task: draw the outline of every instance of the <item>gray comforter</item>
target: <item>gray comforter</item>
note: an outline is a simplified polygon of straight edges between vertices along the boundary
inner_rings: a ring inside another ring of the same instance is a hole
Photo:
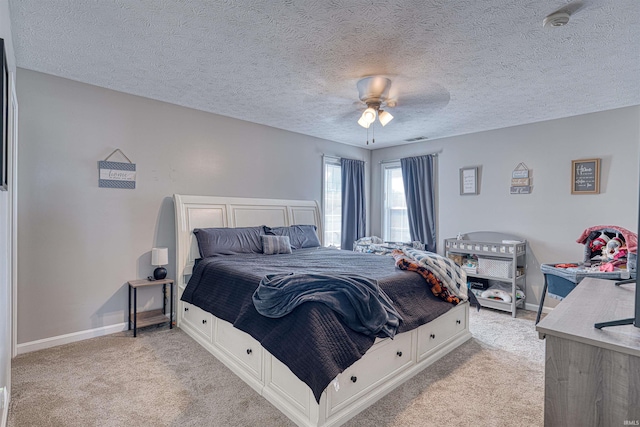
[[[275,318],[283,317],[292,311],[297,306],[306,302],[319,302],[326,305],[339,314],[343,321],[352,329],[358,332],[376,337],[394,337],[401,319],[389,298],[378,286],[377,282],[360,275],[348,274],[298,274],[291,273],[266,275],[261,281],[253,296],[254,305],[259,313],[265,316]]]
[[[396,269],[394,259],[390,257],[321,248],[295,250],[293,254],[270,255],[258,254],[231,255],[207,258],[198,263],[181,299],[197,306],[230,323],[259,341],[263,347],[284,364],[302,381],[310,387],[318,401],[323,391],[336,376],[363,356],[374,343],[375,337],[355,331],[348,327],[340,315],[322,303],[312,302],[301,304],[283,318],[270,318],[260,315],[253,304],[252,296],[264,276],[271,274],[303,273],[308,274],[361,274],[377,282],[380,287],[389,297],[402,320],[398,329],[398,333],[413,329],[436,318],[451,309],[453,305],[435,298],[421,276],[415,273]]]

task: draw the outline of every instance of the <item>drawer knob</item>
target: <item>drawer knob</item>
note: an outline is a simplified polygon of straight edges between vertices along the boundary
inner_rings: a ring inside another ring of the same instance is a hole
[[[207,322],[206,318],[205,320],[204,318],[202,321],[202,324],[206,324]]]
[[[403,354],[402,351],[397,351],[397,353],[396,353],[398,357],[402,357]]]
[[[247,354],[250,355],[252,354],[252,349],[250,348],[246,350]]]
[[[351,378],[350,378],[353,383],[356,383],[357,379],[357,377],[355,376],[351,376]]]
[[[435,334],[431,333],[433,334],[430,334],[430,338],[433,339],[435,339]]]
[[[456,320],[456,324],[461,324],[461,320]]]
[[[184,307],[184,311],[186,312],[190,310],[189,309],[188,307]]]

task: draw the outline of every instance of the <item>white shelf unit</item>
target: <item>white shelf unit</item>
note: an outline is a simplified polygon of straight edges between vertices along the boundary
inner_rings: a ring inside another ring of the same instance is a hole
[[[483,274],[467,272],[467,277],[478,278],[507,283],[511,285],[511,302],[487,298],[477,297],[482,306],[510,312],[516,317],[517,308],[524,308],[525,301],[524,297],[518,300],[516,294],[516,288],[522,289],[523,293],[526,288],[526,241],[515,243],[507,243],[491,241],[461,240],[453,238],[445,240],[445,255],[456,254],[464,256],[473,255],[488,263],[495,260],[504,262],[503,275]]]

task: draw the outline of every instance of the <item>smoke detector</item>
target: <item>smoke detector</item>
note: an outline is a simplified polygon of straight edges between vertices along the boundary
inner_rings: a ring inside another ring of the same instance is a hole
[[[545,17],[543,21],[543,27],[560,27],[565,25],[569,22],[570,18],[570,14],[566,12],[562,12],[558,11],[560,12],[555,12]]]

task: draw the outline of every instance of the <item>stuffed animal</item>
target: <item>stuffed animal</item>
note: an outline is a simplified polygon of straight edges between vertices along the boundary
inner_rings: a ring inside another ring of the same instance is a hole
[[[626,256],[627,252],[623,241],[620,237],[616,236],[609,240],[606,245],[602,250],[603,257],[609,260],[615,260],[620,258]]]
[[[607,244],[609,243],[610,239],[604,232],[602,232],[599,237],[596,238],[591,241],[589,245],[592,252],[598,252],[603,251]]]

